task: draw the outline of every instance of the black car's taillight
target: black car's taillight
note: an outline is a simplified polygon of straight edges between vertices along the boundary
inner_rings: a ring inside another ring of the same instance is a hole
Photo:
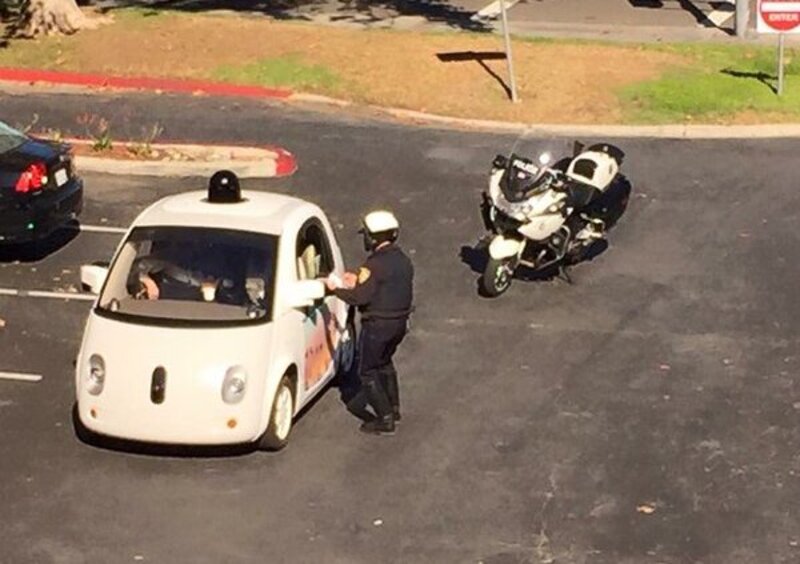
[[[30,165],[21,173],[15,185],[15,193],[24,194],[36,191],[41,189],[48,183],[47,168],[44,163],[38,162]]]

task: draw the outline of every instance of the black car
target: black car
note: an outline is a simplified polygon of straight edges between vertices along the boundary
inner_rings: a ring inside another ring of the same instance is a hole
[[[69,145],[32,138],[0,122],[0,244],[27,242],[45,238],[59,228],[79,216],[83,204],[83,181],[75,174],[72,156]]]

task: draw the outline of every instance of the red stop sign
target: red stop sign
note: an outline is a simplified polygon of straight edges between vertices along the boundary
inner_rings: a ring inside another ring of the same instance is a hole
[[[793,0],[760,0],[758,6],[760,16],[765,25],[773,30],[784,33],[792,30],[800,26],[800,2]]]

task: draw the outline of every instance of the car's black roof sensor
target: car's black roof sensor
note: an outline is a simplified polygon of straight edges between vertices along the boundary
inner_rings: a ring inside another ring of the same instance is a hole
[[[236,203],[242,201],[241,195],[241,191],[238,177],[233,172],[226,170],[222,170],[213,174],[209,182],[208,193],[208,201],[211,203]]]

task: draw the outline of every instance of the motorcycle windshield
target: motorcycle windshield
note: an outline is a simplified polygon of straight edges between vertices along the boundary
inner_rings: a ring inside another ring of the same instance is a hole
[[[505,198],[510,202],[519,202],[542,193],[550,188],[550,177],[544,172],[539,172],[532,174],[526,170],[522,170],[512,166],[506,172],[501,180],[500,185],[501,190]]]

